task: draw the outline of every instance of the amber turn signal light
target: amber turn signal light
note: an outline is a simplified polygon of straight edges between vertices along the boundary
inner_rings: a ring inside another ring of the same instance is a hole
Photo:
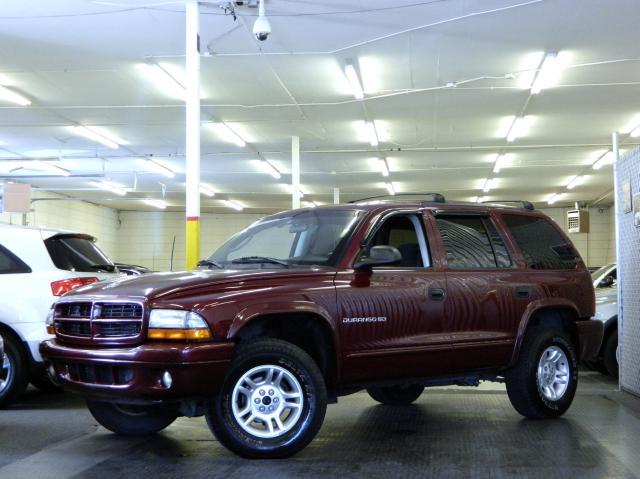
[[[53,335],[55,334],[55,327],[53,326],[47,326],[47,333]]]
[[[209,329],[174,329],[157,328],[153,329],[149,329],[147,336],[149,339],[168,340],[199,340],[210,339],[212,336]]]

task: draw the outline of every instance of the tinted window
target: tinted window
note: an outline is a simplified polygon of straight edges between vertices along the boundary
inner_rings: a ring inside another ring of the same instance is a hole
[[[63,270],[82,272],[93,272],[102,271],[111,272],[115,270],[115,267],[109,259],[94,243],[93,238],[83,235],[58,235],[45,240],[45,244],[53,262],[56,267]]]
[[[375,233],[373,237],[368,243],[366,251],[371,247],[385,245],[392,246],[398,249],[402,256],[402,259],[397,266],[411,268],[421,268],[425,266],[423,259],[421,242],[426,250],[426,244],[422,227],[422,218],[416,215],[395,215],[385,221]]]
[[[550,221],[544,218],[512,215],[505,215],[503,218],[506,224],[520,248],[528,266],[534,269],[575,269],[578,259],[571,244],[567,242]]]
[[[23,262],[16,256],[7,249],[0,245],[0,274],[11,274],[30,273],[32,270]]]
[[[471,217],[457,216],[438,216],[437,222],[442,238],[447,258],[448,268],[453,269],[504,268],[511,266],[511,261],[501,237],[490,219],[476,216]]]

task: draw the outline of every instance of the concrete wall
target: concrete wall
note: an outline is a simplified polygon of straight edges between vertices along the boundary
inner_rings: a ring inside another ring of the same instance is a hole
[[[34,212],[27,214],[28,225],[44,226],[88,233],[97,237],[99,246],[115,261],[138,264],[160,271],[170,270],[171,253],[174,236],[175,242],[173,270],[183,270],[185,263],[185,252],[184,215],[180,212],[158,212],[116,211],[110,208],[79,202],[57,201],[34,201]],[[594,267],[615,261],[615,234],[612,207],[590,209],[590,233],[570,235],[587,264]],[[231,236],[263,216],[259,214],[230,213],[226,214],[203,214],[201,228],[202,234],[201,257],[206,257]],[[566,211],[570,208],[547,208],[542,210],[556,221],[562,228],[566,230]],[[0,214],[0,222],[21,224],[22,219],[20,214]],[[55,194],[36,192],[34,198],[64,198]]]
[[[118,213],[111,208],[99,206],[84,202],[68,201],[38,201],[37,198],[54,198],[63,199],[64,197],[51,193],[35,192],[33,198],[37,200],[33,202],[32,212],[27,215],[27,224],[31,226],[46,227],[57,229],[62,229],[90,234],[98,238],[98,244],[109,256],[113,257],[117,254],[118,238]],[[1,213],[0,218],[0,223],[22,225],[22,214]]]

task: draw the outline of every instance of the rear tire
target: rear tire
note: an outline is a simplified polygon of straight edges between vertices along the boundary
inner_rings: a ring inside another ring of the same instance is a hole
[[[424,388],[423,386],[409,384],[409,385],[385,387],[373,387],[366,389],[371,398],[382,404],[396,406],[402,406],[411,404],[417,400],[423,392]]]
[[[611,333],[608,337],[604,345],[603,350],[603,361],[604,367],[607,373],[613,377],[617,379],[619,372],[619,366],[617,358],[618,336],[617,330]]]
[[[530,329],[526,334],[517,364],[506,373],[506,384],[508,396],[514,408],[522,415],[528,418],[537,419],[559,417],[570,407],[576,391],[578,378],[577,371],[577,357],[570,337],[566,332],[537,326]]]
[[[221,389],[206,408],[206,417],[208,425],[221,444],[238,455],[249,458],[281,458],[293,455],[308,445],[317,434],[323,422],[326,410],[327,396],[325,382],[317,365],[305,351],[288,342],[277,339],[266,338],[253,341],[241,347],[232,362]]]
[[[4,334],[4,356],[0,358],[0,408],[3,408],[20,399],[24,393],[29,383],[29,363],[23,347],[14,337]]]
[[[145,436],[154,434],[164,429],[174,422],[177,417],[176,413],[170,410],[152,406],[143,406],[121,405],[105,402],[87,400],[87,405],[90,412],[99,424],[111,431],[117,434],[125,436]]]

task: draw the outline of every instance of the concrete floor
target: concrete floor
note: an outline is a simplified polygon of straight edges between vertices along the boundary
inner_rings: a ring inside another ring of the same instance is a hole
[[[322,431],[308,448],[291,459],[274,461],[251,461],[238,458],[223,448],[208,431],[204,419],[181,419],[156,437],[143,439],[120,438],[97,426],[79,398],[66,394],[44,394],[31,389],[22,403],[0,413],[0,478],[14,479],[77,478],[192,478],[215,477],[233,478],[306,477],[365,477],[369,478],[446,477],[532,477],[587,478],[640,477],[640,400],[616,391],[616,382],[595,372],[581,372],[579,391],[572,407],[562,419],[546,421],[524,421],[511,407],[502,385],[486,384],[477,389],[441,388],[426,390],[415,406],[394,408],[378,405],[363,392],[340,399],[339,404],[330,406]]]

